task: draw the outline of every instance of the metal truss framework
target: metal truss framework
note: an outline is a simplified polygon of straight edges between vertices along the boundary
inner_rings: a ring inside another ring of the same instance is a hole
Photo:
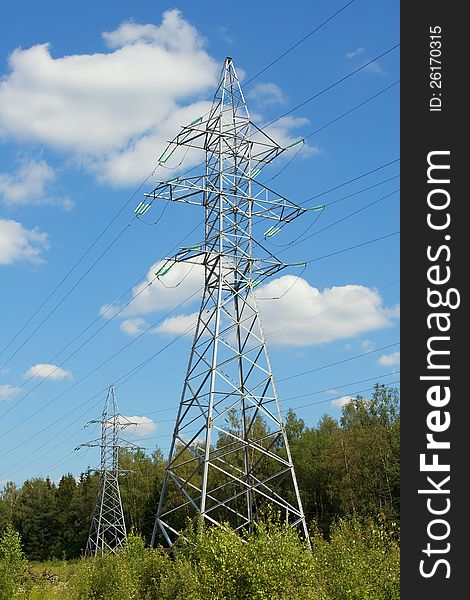
[[[164,263],[157,273],[160,278],[176,263],[184,261],[204,266],[205,286],[158,507],[151,543],[155,545],[158,532],[170,547],[188,518],[201,518],[211,524],[229,523],[237,530],[250,529],[269,504],[273,505],[292,526],[298,527],[308,541],[308,533],[257,304],[253,291],[257,285],[286,266],[254,239],[253,225],[266,219],[273,225],[265,233],[265,238],[278,225],[288,223],[306,211],[255,180],[260,170],[285,150],[251,122],[241,87],[231,58],[227,57],[210,112],[182,129],[159,158],[164,163],[180,145],[205,151],[205,175],[162,181],[136,209],[137,216],[147,211],[155,200],[167,200],[203,206],[205,211],[205,237],[202,244],[185,248]]]
[[[127,536],[119,485],[119,448],[130,444],[120,438],[120,430],[134,424],[119,414],[116,401],[114,386],[112,384],[108,390],[102,414],[101,419],[90,421],[89,424],[96,423],[101,424],[101,439],[92,441],[78,446],[101,447],[100,485],[85,551],[86,556],[94,556],[114,551],[122,546]]]

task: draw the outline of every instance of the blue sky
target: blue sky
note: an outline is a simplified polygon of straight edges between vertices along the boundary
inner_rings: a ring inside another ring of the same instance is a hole
[[[133,220],[135,206],[158,179],[167,179],[169,171],[161,168],[135,193],[157,163],[166,141],[176,134],[179,126],[201,115],[210,103],[224,58],[231,55],[242,80],[248,81],[347,2],[289,2],[288,9],[266,2],[227,4],[180,2],[172,5],[161,2],[18,2],[1,4],[0,69],[0,351],[0,482],[48,474],[55,479],[69,470],[75,474],[99,461],[95,448],[73,453],[75,447],[98,433],[82,425],[100,414],[106,388],[152,355],[156,356],[115,390],[122,413],[142,421],[131,438],[143,446],[168,448],[191,341],[189,336],[176,337],[197,309],[200,275],[194,271],[173,291],[157,284],[148,287],[155,265],[196,228],[184,243],[197,243],[203,235],[199,208],[177,205],[157,209],[145,222]],[[283,411],[292,405],[308,425],[315,425],[324,413],[339,417],[341,402],[378,381],[389,384],[399,379],[399,199],[399,84],[399,57],[397,48],[270,126],[270,134],[285,145],[315,132],[291,162],[297,147],[271,165],[263,175],[269,186],[295,202],[327,205],[316,222],[317,213],[311,212],[282,230],[266,247],[287,262],[310,261],[304,272],[292,268],[257,290]],[[252,118],[259,125],[264,126],[399,43],[399,2],[357,0],[244,88]],[[19,334],[20,329],[110,223],[107,230],[57,291]],[[175,286],[188,272],[174,269],[166,283]],[[388,87],[384,92],[329,126],[333,120]],[[333,253],[384,236],[390,236],[345,252]],[[340,185],[379,167],[383,167],[346,185]],[[88,343],[78,347],[101,328]],[[193,293],[193,299],[177,307]]]

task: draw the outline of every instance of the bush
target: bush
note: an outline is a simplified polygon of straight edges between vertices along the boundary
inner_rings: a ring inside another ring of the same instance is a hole
[[[21,584],[25,581],[27,570],[27,563],[22,550],[20,536],[9,524],[0,539],[0,600],[10,600],[18,590]]]
[[[84,559],[79,562],[65,592],[64,598],[80,600],[307,600],[399,600],[399,551],[396,533],[375,520],[362,521],[353,519],[338,521],[331,530],[331,539],[327,541],[317,532],[313,533],[313,552],[291,527],[276,523],[261,524],[252,532],[241,537],[228,528],[190,528],[180,537],[171,557],[161,549],[146,548],[141,538],[130,535],[125,546],[113,555]]]
[[[71,581],[70,586],[73,596],[78,600],[195,600],[199,600],[196,590],[196,580],[189,565],[174,563],[163,550],[146,548],[142,539],[138,536],[130,535],[126,541],[125,545],[113,555],[110,554],[93,558],[84,558],[79,564],[75,574]]]
[[[400,596],[399,575],[399,549],[395,531],[387,529],[383,523],[378,523],[373,519],[362,521],[358,519],[339,520],[332,529],[329,543],[317,535],[314,542],[315,546],[313,555],[318,585],[328,600],[398,600]]]
[[[259,525],[254,533],[246,534],[243,539],[230,529],[210,528],[203,531],[191,531],[186,534],[186,540],[178,543],[177,562],[190,562],[196,574],[201,598],[208,598],[220,600],[293,600],[315,600],[321,597],[315,592],[312,554],[291,528],[278,524]]]

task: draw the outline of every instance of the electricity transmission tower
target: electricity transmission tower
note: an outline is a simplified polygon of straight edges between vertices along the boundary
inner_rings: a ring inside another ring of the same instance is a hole
[[[255,231],[262,223],[271,225],[264,233],[265,238],[277,233],[282,226],[306,211],[255,180],[261,169],[285,150],[251,122],[244,96],[231,58],[226,58],[210,112],[184,127],[159,158],[164,164],[180,145],[205,152],[205,172],[198,176],[173,179],[159,184],[136,209],[137,216],[147,211],[155,200],[166,200],[202,206],[205,212],[205,239],[200,245],[185,248],[164,263],[156,274],[162,278],[175,263],[186,262],[204,267],[205,285],[153,531],[151,545],[155,544],[157,533],[161,532],[167,545],[172,546],[187,517],[200,518],[209,523],[229,522],[236,530],[250,529],[269,504],[273,505],[287,523],[299,528],[308,541],[308,533],[257,304],[253,291],[255,287],[287,266],[270,253],[255,237]]]
[[[112,384],[108,390],[101,418],[100,420],[92,420],[88,424],[97,423],[101,424],[101,439],[81,444],[78,448],[84,446],[101,448],[100,485],[85,551],[86,556],[94,556],[108,552],[112,552],[121,547],[127,536],[119,485],[119,463],[118,459],[119,449],[125,445],[134,445],[121,439],[120,430],[134,424],[118,413],[114,387]]]

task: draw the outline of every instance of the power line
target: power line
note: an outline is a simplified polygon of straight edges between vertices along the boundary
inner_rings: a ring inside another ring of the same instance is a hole
[[[75,430],[71,435],[64,439],[55,446],[42,453],[38,458],[23,466],[22,468],[26,468],[43,458],[45,455],[49,454],[58,447],[76,436],[77,432]],[[89,407],[85,412],[81,414],[69,424],[62,428],[60,433],[62,433],[68,429],[77,422],[82,420],[86,414],[87,414],[103,401],[100,396],[99,400]],[[51,439],[47,439],[44,443],[15,463],[15,470],[26,460],[41,450],[50,443]],[[15,448],[15,450],[23,446],[26,442],[28,445],[33,438],[29,438],[25,442],[18,444]],[[4,478],[8,477],[12,470],[9,470],[1,476]],[[44,430],[42,431],[48,430],[49,427]],[[53,441],[56,441],[55,436]],[[36,435],[32,437],[38,437]]]
[[[54,398],[18,423],[10,429],[6,431],[3,435],[6,435],[15,430],[15,428],[29,420],[54,402],[59,399],[105,365],[139,339],[149,331],[164,320],[171,314],[200,292],[202,288],[201,288],[185,299],[170,311],[168,312],[130,341],[113,354],[87,373],[63,392]],[[16,402],[15,406],[31,394],[31,390]],[[1,416],[3,418],[11,409]]]
[[[296,399],[310,396],[328,392],[334,389],[339,389],[353,385],[370,381],[381,379],[392,375],[396,375],[400,373],[400,371],[390,371],[389,373],[378,375],[357,381],[345,383],[346,384],[330,386],[326,388],[303,394],[280,399],[281,403],[290,401]],[[144,440],[149,439],[157,439],[163,437],[168,437],[167,434],[158,436],[154,436],[146,438],[139,438]],[[165,420],[157,421],[160,423],[165,423],[174,422],[174,419]],[[166,411],[174,410],[175,406],[167,409],[162,409]],[[152,412],[146,412],[146,415],[153,414],[159,411],[154,411]],[[332,400],[330,398],[324,401],[326,402]],[[282,381],[282,379],[276,381]]]
[[[147,365],[155,358],[169,347],[175,343],[191,330],[193,326],[190,326],[176,337],[146,359],[128,371],[115,381],[118,385],[114,387],[119,387],[130,380],[134,374],[138,372]],[[71,414],[103,393],[108,388],[104,388],[95,394],[90,398],[74,409],[73,409],[26,440],[11,448],[0,456],[2,458],[30,441],[45,432]],[[70,391],[77,384],[92,373],[88,373],[85,377],[59,395],[37,411],[16,425],[15,428],[21,425],[39,412]],[[191,296],[171,311],[156,323],[149,327],[149,329],[153,328],[156,324],[165,318],[169,314],[178,308],[184,303],[188,301],[192,296]],[[133,343],[137,337],[114,355],[110,358],[113,358],[126,347]],[[96,368],[99,368],[111,359],[108,359]],[[29,453],[28,457],[35,453],[38,449]],[[2,434],[7,435],[12,429]],[[91,409],[87,409],[87,413]],[[39,448],[43,448],[44,444]],[[142,335],[147,332],[142,332]],[[97,404],[96,402],[93,407]]]
[[[14,428],[19,426],[37,414],[42,410],[58,399],[62,397],[77,385],[117,355],[137,340],[185,303],[198,292],[195,292],[193,295],[183,301],[173,309],[167,313],[155,323],[151,325],[145,330],[115,353],[82,378],[44,406],[31,415],[15,425]],[[158,355],[170,345],[185,335],[192,329],[192,325],[191,325],[163,348],[152,354],[151,356],[140,363],[117,380],[117,383],[121,382],[117,387],[126,383],[133,378],[135,374],[144,368],[148,364]],[[287,326],[270,333],[278,333],[278,332],[295,325],[320,316],[326,312],[330,312],[339,308],[346,304],[356,301],[372,293],[372,291],[327,310]],[[31,393],[35,388],[18,400],[17,404]],[[78,409],[74,409],[62,417],[59,421],[73,412]],[[397,282],[393,282],[378,289],[383,289]],[[101,391],[90,398],[87,402],[93,399],[103,391]],[[45,431],[42,430],[33,436],[35,437]],[[4,436],[13,430],[11,429],[4,433]],[[86,402],[78,407],[79,408],[85,404]],[[56,420],[53,424],[57,424]],[[5,412],[2,417],[6,415]],[[29,441],[33,438],[29,438]]]
[[[310,97],[298,104],[288,111],[279,116],[265,125],[265,127],[269,127],[276,122],[312,101],[351,77],[384,56],[388,54],[400,46],[399,43],[392,47],[365,63],[365,64],[346,75]]]
[[[141,370],[146,366],[155,358],[170,346],[192,330],[192,325],[191,325],[167,344],[121,376],[116,382],[116,387],[120,387],[130,381]],[[365,353],[326,365],[324,365],[308,371],[295,374],[293,376],[279,379],[278,381],[282,381],[301,376],[308,373],[328,368],[364,356],[384,350],[399,344],[395,343]],[[70,411],[66,414],[38,432],[33,436],[28,438],[28,440],[17,445],[2,455],[0,457],[1,458],[27,443],[42,433],[49,430],[51,426],[56,424],[101,394],[106,390],[100,390],[99,392],[83,403],[78,407]],[[292,324],[295,325],[320,316],[325,313],[336,309],[370,294],[370,292],[359,297],[317,314]],[[74,384],[31,416],[33,416],[64,395],[76,385]],[[170,409],[162,409],[158,411],[146,412],[147,415],[165,411]],[[15,426],[20,426],[30,418],[29,416]],[[383,289],[397,282],[393,282],[378,289]],[[126,347],[136,339],[134,339],[117,353],[121,351]],[[98,368],[111,359],[108,359],[96,368]],[[279,330],[275,330],[274,333],[276,333],[286,328],[282,328]],[[168,313],[178,309],[180,305]],[[149,329],[153,328],[157,324],[153,324]],[[167,422],[173,422],[172,418]],[[12,431],[8,430],[4,435]],[[185,303],[187,299],[181,303]],[[139,337],[145,333],[144,331]],[[82,380],[88,376],[87,374]],[[174,406],[170,410],[174,410]],[[29,456],[36,451],[33,451]]]
[[[0,351],[0,356],[6,350],[21,333],[40,311],[55,293],[63,284],[81,263],[84,259],[95,246],[134,198],[147,182],[154,174],[158,167],[158,163],[130,197],[128,198],[108,224],[82,255],[78,259],[67,273],[35,311],[10,340]]]
[[[375,188],[379,186],[399,178],[399,175],[397,175],[381,181],[341,197],[335,200],[329,202],[325,204],[320,212],[316,213],[315,219],[306,227],[302,233],[298,235],[295,239],[302,237],[314,226],[320,217],[320,216],[324,214],[325,210],[331,206],[336,204],[344,200],[358,195],[364,192]],[[270,240],[271,244],[277,247],[287,247],[294,243],[295,240],[293,241],[282,244],[276,244]]]
[[[285,381],[328,368],[341,364],[366,356],[388,349],[393,347],[399,345],[399,341],[370,351],[331,363],[310,369],[306,371],[300,372],[277,380],[278,382]]]
[[[325,403],[330,402],[344,398],[344,395],[338,397],[318,401],[301,405],[295,407],[291,407],[293,411],[308,407]],[[375,389],[375,386],[371,386],[373,387],[366,388],[347,394],[347,396],[358,396],[364,392],[370,391]],[[401,381],[397,380],[388,383],[389,386],[400,383]]]
[[[304,234],[313,226],[314,222],[302,233],[288,243],[286,248],[279,253],[285,252],[287,249],[302,243],[314,236],[319,234],[360,213],[399,192],[401,188],[399,188],[377,199],[354,211],[316,231],[308,235]]]
[[[328,127],[366,104],[392,88],[398,84],[401,80],[398,80],[393,83],[379,91],[353,107],[344,112],[329,122],[308,134],[302,138],[305,140],[311,137],[317,133]]]
[[[372,243],[386,239],[399,234],[401,232],[397,231],[392,233],[381,236],[365,242],[359,243],[355,245],[324,255],[310,259],[306,262],[310,263],[311,262],[316,262],[320,260],[346,252],[360,247],[368,245]]]
[[[396,375],[400,373],[400,371],[391,371],[389,373],[378,375],[364,379],[339,385],[335,384],[326,388],[303,394],[280,399],[280,403],[289,402],[296,399],[312,396],[331,391],[333,389],[339,389],[374,380],[382,379],[391,375]],[[81,428],[51,448],[41,456],[26,464],[21,468],[27,468],[39,460],[46,454],[48,454],[68,441],[76,436],[81,430]],[[51,440],[47,440],[46,442],[24,457],[20,462],[26,460],[43,448]],[[74,424],[99,403],[101,399],[66,427],[61,431],[64,431]],[[138,440],[150,440],[171,437],[171,433],[154,436],[140,438]],[[159,412],[174,410],[175,406],[159,411],[145,412],[146,416],[150,414],[155,414]],[[339,396],[336,398],[329,398],[313,404],[316,404],[330,402],[335,399],[341,398],[344,396]],[[398,344],[392,344],[371,352],[376,352],[396,345]],[[306,373],[307,372],[293,376],[286,377],[277,381],[283,381]],[[167,420],[159,421],[159,423],[173,423],[175,419],[169,419]],[[337,363],[333,363],[320,368],[326,368],[340,363],[345,361],[338,361]],[[356,358],[372,353],[370,352],[350,358]],[[11,471],[7,471],[2,477],[7,477]],[[367,391],[375,388],[368,388],[365,390],[360,391]],[[42,474],[49,466],[41,472]],[[319,370],[318,368],[311,371]],[[302,405],[306,407],[310,405]]]
[[[158,163],[156,166],[130,197],[123,205],[106,227],[74,265],[28,320],[20,329],[4,348],[0,352],[1,355],[11,344],[32,320],[41,309],[61,286],[92,249],[128,205],[149,179],[155,172],[159,165]],[[4,368],[11,360],[24,346],[62,304],[103,257],[114,245],[136,218],[135,216],[130,222],[114,239],[99,256],[91,266],[65,295],[46,316],[26,339],[9,357],[0,368]],[[320,129],[324,128],[348,114],[392,87],[398,82],[395,83],[362,102],[362,103],[344,113]],[[347,76],[346,78],[350,76],[362,69],[396,47],[395,47],[372,60]],[[298,108],[298,106],[269,123],[271,124]],[[350,2],[326,21],[327,22],[347,6],[352,2]],[[307,100],[302,105],[318,96],[326,90],[323,91]],[[306,139],[318,131],[317,129],[303,139]],[[329,89],[344,79],[344,78],[326,89]],[[197,166],[188,170],[187,173],[195,169]],[[294,47],[303,41],[301,39]]]
[[[324,365],[305,371],[281,378],[276,378],[277,383],[299,377],[335,366],[366,356],[397,346],[399,342],[391,344],[363,353],[338,361]],[[177,404],[167,408],[154,411],[146,411],[145,414],[148,415],[159,414],[163,412],[169,412],[177,408]]]
[[[243,88],[247,87],[250,83],[275,64],[296,48],[315,33],[319,30],[325,25],[332,20],[342,12],[350,5],[355,1],[351,0],[341,8],[331,15],[312,30],[284,52],[244,83]]]
[[[392,160],[352,178],[316,194],[300,202],[298,202],[301,207],[311,201],[322,197],[329,193],[346,186],[383,169],[400,161],[400,157],[396,159]],[[327,203],[331,205],[342,200],[382,184],[396,178],[396,176],[391,178],[359,191],[334,201]],[[254,222],[254,224],[258,224],[260,220]]]
[[[324,314],[331,312],[340,308],[346,305],[376,293],[377,291],[385,289],[399,283],[399,279],[389,283],[371,291],[365,293],[351,300],[346,301],[331,308],[315,314],[270,332],[270,335],[284,331],[292,327],[319,317]]]
[[[392,88],[399,83],[399,80],[397,81],[369,97],[360,103],[344,112],[332,120],[308,134],[303,137],[303,142],[317,133],[323,130],[366,104]],[[305,143],[304,142],[282,168],[273,176],[264,181],[263,183],[267,183],[275,179],[290,166],[305,147]]]
[[[152,280],[116,312],[99,328],[90,336],[64,360],[58,365],[33,388],[30,393],[39,387],[42,383],[50,378],[54,373],[74,356],[123,311],[157,280],[156,275]],[[97,317],[68,343],[51,358],[49,360],[49,364],[59,356],[87,331],[97,322],[103,318],[121,299],[139,283],[146,278],[147,272],[136,281],[114,302],[102,313]],[[36,373],[28,378],[17,388],[3,400],[7,400],[13,396],[38,374]],[[170,254],[202,224],[202,221],[194,228],[171,249]],[[1,420],[6,413],[0,415]],[[11,411],[11,406],[7,413]]]
[[[400,158],[398,158],[383,164],[346,181],[331,188],[329,188],[310,197],[300,203],[301,205],[305,205],[308,202],[323,196],[329,193],[365,177],[385,168],[400,161]]]
[[[49,319],[71,294],[104,256],[120,238],[132,223],[134,220],[133,218],[121,231],[104,250],[92,264],[78,280],[40,322],[37,326],[23,342],[9,357],[0,368],[1,371],[28,342],[34,335]]]
[[[379,379],[393,375],[398,375],[401,371],[392,371],[383,375],[375,376],[371,377],[357,381],[341,385],[335,385],[334,389],[340,389],[351,385],[355,385]],[[284,402],[291,401],[297,399],[328,392],[329,392],[333,389],[330,385],[330,387],[320,390],[316,390],[316,391],[289,397],[282,400]],[[325,402],[330,400],[328,398]]]

